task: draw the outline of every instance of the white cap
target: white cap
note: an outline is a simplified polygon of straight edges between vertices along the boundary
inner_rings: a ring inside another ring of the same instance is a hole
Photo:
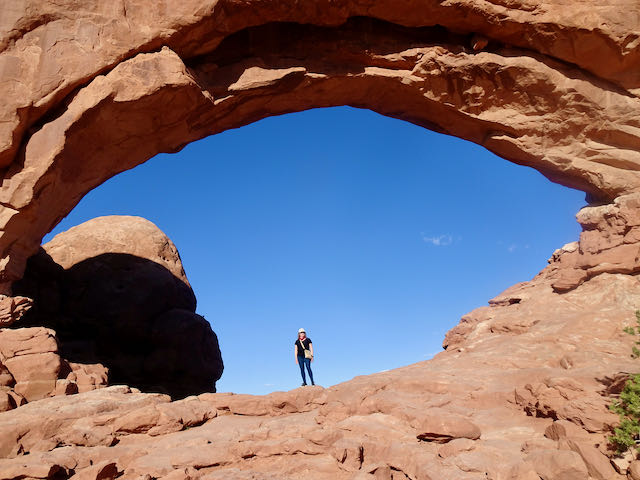
[[[306,333],[305,329],[304,328],[300,328],[298,331],[298,333]]]

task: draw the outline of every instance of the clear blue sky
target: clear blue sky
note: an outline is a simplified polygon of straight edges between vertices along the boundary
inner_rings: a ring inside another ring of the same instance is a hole
[[[314,110],[271,118],[190,144],[178,154],[161,154],[135,169],[119,175],[88,194],[52,234],[97,216],[115,214],[143,216],[158,225],[176,244],[198,301],[198,313],[208,318],[219,337],[226,368],[217,390],[259,394],[298,387],[301,381],[292,353],[298,327],[306,327],[317,354],[313,367],[317,382],[327,387],[353,377],[422,361],[440,351],[445,332],[459,322],[459,318],[517,282],[528,280],[544,267],[553,250],[579,237],[579,227],[573,216],[584,203],[584,194],[549,182],[534,170],[509,163],[478,146],[368,111],[342,107]]]

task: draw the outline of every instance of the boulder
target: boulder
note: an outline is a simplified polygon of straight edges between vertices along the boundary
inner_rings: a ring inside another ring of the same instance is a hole
[[[143,377],[135,384],[144,386],[147,378],[158,379],[168,378],[173,382],[168,391],[172,396],[180,398],[213,390],[217,379],[221,377],[223,368],[218,340],[209,323],[204,317],[184,309],[171,309],[155,318],[149,332],[149,341],[155,348],[145,359],[143,365]],[[160,383],[160,389],[165,384]]]
[[[617,478],[617,473],[612,466],[609,458],[593,446],[587,443],[569,439],[560,441],[559,447],[571,450],[579,454],[586,466],[590,476],[596,480],[611,480]]]
[[[76,383],[80,392],[104,384],[107,369],[110,383],[124,383],[144,390],[167,393],[177,398],[199,393],[215,391],[215,383],[222,373],[223,365],[216,335],[207,321],[195,313],[196,301],[183,269],[176,247],[153,223],[138,217],[113,216],[96,218],[57,235],[30,260],[23,280],[14,286],[15,293],[28,293],[36,305],[23,317],[22,324],[52,327],[58,334],[61,355],[70,363],[72,373],[68,378]]]
[[[108,383],[108,369],[101,364],[85,364],[69,362],[68,364],[71,371],[67,375],[66,379],[74,383],[78,392],[83,392],[92,390],[106,386]]]
[[[4,375],[5,381],[9,385],[15,382],[12,386],[15,392],[28,401],[44,398],[55,393],[57,381],[63,369],[63,362],[58,353],[58,345],[53,331],[49,329],[40,327],[33,328],[7,329],[0,329],[0,358],[11,379]]]
[[[535,470],[542,480],[588,480],[589,475],[587,468],[579,454],[572,451],[560,450],[539,450],[531,453],[526,459],[534,466]]]
[[[32,301],[30,298],[18,296],[12,296],[0,295],[0,328],[7,327],[11,325],[22,317],[32,306]]]
[[[572,439],[588,439],[588,432],[579,426],[566,420],[558,420],[555,421],[545,429],[545,436],[551,440]]]
[[[38,327],[32,328],[6,329],[0,329],[0,359],[5,360],[19,356],[23,356],[32,354],[53,353],[58,353],[58,345],[55,332],[50,329]]]
[[[458,439],[463,438],[472,440],[476,440],[480,438],[481,434],[479,427],[466,418],[460,416],[448,414],[446,411],[439,413],[430,413],[422,418],[416,427],[417,431],[417,438],[420,440],[437,442],[438,443],[446,443],[454,439]]]
[[[62,368],[62,362],[60,357],[56,354],[48,351],[47,353],[35,354],[20,356],[9,359],[6,362],[8,368],[16,380],[14,390],[28,401],[37,400],[48,396],[55,393],[57,381]]]

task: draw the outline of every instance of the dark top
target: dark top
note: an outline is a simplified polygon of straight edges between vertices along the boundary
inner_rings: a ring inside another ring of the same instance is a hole
[[[304,349],[305,349],[309,350],[309,346],[312,342],[310,338],[306,337],[302,342],[299,339],[294,342],[294,345],[297,345],[298,349],[297,355],[300,357],[304,357]]]

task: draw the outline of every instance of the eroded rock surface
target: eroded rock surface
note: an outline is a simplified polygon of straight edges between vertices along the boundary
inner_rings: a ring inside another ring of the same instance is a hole
[[[11,283],[22,276],[27,259],[36,252],[42,237],[89,191],[111,176],[139,164],[159,152],[174,152],[193,140],[269,116],[316,107],[346,105],[362,107],[473,141],[512,161],[538,169],[551,180],[588,192],[590,200],[607,201],[640,190],[640,100],[639,5],[635,0],[566,2],[517,0],[507,2],[382,0],[333,2],[324,0],[303,3],[290,1],[176,0],[158,3],[145,0],[128,0],[121,4],[68,1],[44,4],[33,0],[3,0],[0,24],[0,94],[5,100],[0,107],[0,166],[5,167],[0,193],[0,283],[7,294]]]
[[[98,375],[89,364],[70,362],[67,376],[59,349],[46,339],[0,357],[0,408],[15,408],[0,415],[0,479],[44,478],[289,479],[305,476],[316,479],[551,480],[640,477],[639,460],[607,463],[606,434],[616,417],[605,407],[636,363],[628,355],[633,340],[620,331],[635,321],[633,313],[640,303],[639,263],[640,121],[640,6],[635,0],[566,2],[517,0],[499,2],[384,0],[359,1],[191,0],[109,2],[0,0],[0,168],[0,283],[3,294],[23,276],[27,259],[37,253],[42,237],[89,191],[111,176],[142,163],[156,153],[176,151],[190,141],[277,114],[336,104],[362,107],[473,141],[516,163],[534,167],[553,181],[586,191],[590,205],[577,216],[584,229],[579,242],[557,250],[546,269],[532,281],[517,285],[468,315],[445,337],[446,350],[433,360],[324,389],[313,387],[263,396],[204,394],[173,403],[164,395],[143,394],[127,387],[94,388],[82,378]],[[16,326],[47,311],[64,341],[71,324],[106,325],[83,298],[61,298],[59,290],[77,292],[94,266],[106,274],[88,297],[107,310],[111,297],[126,296],[126,283],[115,283],[128,264],[105,250],[82,257],[62,243],[36,256],[20,288],[31,288],[37,303],[10,297],[0,298],[0,326]],[[156,315],[158,344],[171,356],[201,327],[189,303],[188,285],[175,265],[126,250],[142,272],[147,261],[171,273],[180,304]],[[176,345],[161,332],[183,326]],[[33,338],[54,335],[41,326]],[[16,389],[35,400],[14,409],[25,400]],[[151,362],[168,368],[161,354]]]
[[[42,478],[57,470],[69,475],[95,475],[95,465],[109,465],[127,480],[149,475],[153,478],[234,479],[268,478],[293,479],[306,471],[316,479],[428,479],[449,480],[570,478],[615,480],[627,478],[613,468],[606,440],[609,426],[618,418],[607,409],[620,374],[638,367],[629,354],[633,339],[621,329],[635,323],[634,310],[640,302],[640,281],[632,275],[606,273],[593,277],[567,294],[555,293],[552,279],[540,276],[520,287],[529,294],[516,303],[502,302],[498,296],[468,335],[432,360],[374,375],[360,377],[330,388],[308,387],[262,396],[207,393],[172,403],[167,396],[138,393],[126,387],[110,387],[67,397],[52,397],[0,414],[0,452],[0,478],[17,479],[18,464],[27,469],[43,468]],[[521,319],[532,320],[525,328]]]
[[[59,338],[61,356],[73,364],[101,364],[109,368],[109,383],[123,383],[148,391],[167,393],[177,398],[196,393],[215,391],[215,383],[222,373],[223,365],[217,338],[206,320],[195,313],[196,301],[186,276],[176,247],[153,223],[138,217],[110,216],[93,219],[58,235],[44,246],[38,254],[30,260],[24,278],[14,286],[15,291],[34,299],[35,306],[14,326],[45,326],[54,330]]]
[[[58,340],[55,331],[42,327],[30,327],[32,328],[0,329],[0,411],[8,411],[29,402],[57,395],[69,395],[107,386],[108,371],[102,364],[78,364],[69,362],[60,355]]]

